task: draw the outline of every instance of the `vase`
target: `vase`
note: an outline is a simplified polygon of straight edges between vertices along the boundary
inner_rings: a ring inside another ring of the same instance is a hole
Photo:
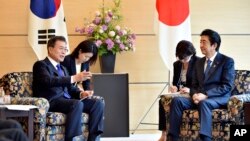
[[[114,73],[115,66],[116,54],[111,53],[113,52],[108,52],[107,54],[103,54],[103,55],[99,57],[101,72],[102,73]]]

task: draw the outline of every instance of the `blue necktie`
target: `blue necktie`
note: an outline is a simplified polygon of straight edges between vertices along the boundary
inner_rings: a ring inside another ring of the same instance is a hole
[[[211,63],[212,61],[208,59],[207,62],[207,64],[204,74],[206,78],[207,76],[211,66]]]
[[[63,70],[61,68],[60,64],[58,64],[56,65],[59,76],[65,76]],[[64,97],[70,99],[72,97],[67,93],[69,92],[65,92],[64,90]]]

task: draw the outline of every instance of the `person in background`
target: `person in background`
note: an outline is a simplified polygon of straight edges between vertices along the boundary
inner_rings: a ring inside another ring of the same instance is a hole
[[[49,111],[54,112],[60,112],[65,113],[67,117],[65,125],[65,141],[71,141],[74,137],[82,135],[81,122],[82,116],[82,112],[85,112],[89,114],[89,120],[88,124],[89,130],[88,141],[96,141],[98,136],[103,132],[103,123],[104,105],[101,100],[92,99],[88,98],[93,95],[93,91],[84,90],[74,86],[75,83],[84,81],[91,78],[92,75],[91,72],[86,71],[80,72],[74,75],[69,75],[66,68],[59,63],[63,62],[67,52],[66,39],[62,36],[57,36],[50,38],[47,45],[48,55],[44,60],[37,61],[33,66],[33,93],[35,97],[42,97],[46,98],[49,102],[50,106]]]
[[[4,120],[0,119],[0,141],[28,141],[28,139],[27,135],[23,132],[22,126],[17,121],[9,119],[10,120]]]
[[[91,64],[92,65],[94,65],[97,59],[98,55],[98,49],[94,41],[88,39],[79,43],[72,53],[66,56],[63,62],[60,63],[68,70],[69,75],[74,75],[81,72],[89,72]],[[79,87],[79,89],[81,89],[90,91],[93,93],[95,93],[91,90],[90,85],[90,81],[88,78],[87,80],[77,83],[73,84]],[[97,97],[89,97],[92,98],[94,100],[99,100],[103,99],[103,98],[99,96]],[[96,130],[97,129],[93,129],[94,127],[89,126],[89,131]],[[102,123],[101,121],[100,126],[103,127],[103,122]],[[99,141],[100,136],[97,136],[97,137]]]
[[[172,86],[170,86],[170,93],[179,92],[182,94],[189,93],[192,81],[193,72],[195,62],[200,58],[196,56],[196,51],[192,43],[188,41],[184,40],[181,40],[177,45],[176,50],[176,54],[175,54],[178,60],[177,61],[173,63],[174,70],[173,71],[173,77]],[[167,134],[166,133],[166,121],[165,112],[160,100],[159,101],[159,130],[163,131],[162,132],[160,139],[157,141],[166,141]]]
[[[215,31],[210,29],[206,29],[201,32],[200,37],[200,47],[201,51],[205,56],[197,61],[195,65],[194,72],[194,76],[190,90],[190,98],[184,97],[177,97],[173,98],[170,107],[170,119],[169,121],[170,125],[168,133],[168,139],[171,141],[179,141],[180,128],[182,120],[182,115],[184,110],[191,109],[197,109],[199,113],[200,130],[199,132],[201,141],[212,141],[212,110],[220,108],[226,108],[228,100],[229,100],[234,83],[235,72],[234,67],[234,60],[231,58],[220,53],[219,52],[221,41],[220,35]]]
[[[69,75],[74,75],[80,72],[84,71],[89,72],[89,69],[91,65],[95,64],[98,54],[98,50],[96,44],[91,40],[85,40],[78,44],[78,45],[73,51],[71,54],[66,56],[64,60],[61,64],[67,68]],[[85,90],[90,90],[90,80],[88,79],[80,83],[82,83],[81,89],[82,88]]]

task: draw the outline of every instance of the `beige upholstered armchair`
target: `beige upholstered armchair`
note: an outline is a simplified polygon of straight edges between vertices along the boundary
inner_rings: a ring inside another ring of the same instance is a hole
[[[49,103],[46,99],[42,98],[38,98],[32,97],[32,79],[33,77],[32,72],[13,72],[5,75],[1,78],[0,82],[0,86],[2,86],[3,87],[6,94],[11,96],[11,104],[34,105],[38,107],[39,108],[35,111],[34,122],[34,140],[37,141],[62,141],[64,140],[64,136],[65,128],[64,126],[66,117],[65,114],[57,112],[48,112],[49,107]],[[84,136],[87,137],[88,133],[87,122],[88,124],[88,114],[84,113],[82,115],[82,122],[83,126],[82,127]],[[26,125],[25,122],[27,121],[19,121],[25,123],[22,125]],[[97,96],[96,96],[92,98],[102,98]]]
[[[244,113],[244,104],[248,102],[250,102],[250,71],[246,70],[236,70],[235,83],[235,87],[232,92],[232,96],[228,102],[227,109],[215,109],[213,112],[213,123],[212,125],[213,131],[212,130],[213,140],[219,141],[224,140],[222,141],[229,140],[230,136],[230,125],[243,125],[245,124]],[[190,141],[197,140],[199,137],[199,115],[197,111],[198,110],[185,110],[183,114],[183,117],[180,135],[181,139],[181,140]],[[167,128],[165,129],[168,129],[169,125],[168,121],[169,117],[170,104],[173,97],[178,96],[190,96],[188,95],[166,95],[161,97],[161,101],[164,107],[165,113],[166,111],[167,124]]]

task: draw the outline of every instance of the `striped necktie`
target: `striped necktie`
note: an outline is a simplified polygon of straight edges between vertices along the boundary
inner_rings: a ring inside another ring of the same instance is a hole
[[[207,61],[207,64],[204,74],[206,78],[211,67],[211,62],[212,62],[209,58]]]

